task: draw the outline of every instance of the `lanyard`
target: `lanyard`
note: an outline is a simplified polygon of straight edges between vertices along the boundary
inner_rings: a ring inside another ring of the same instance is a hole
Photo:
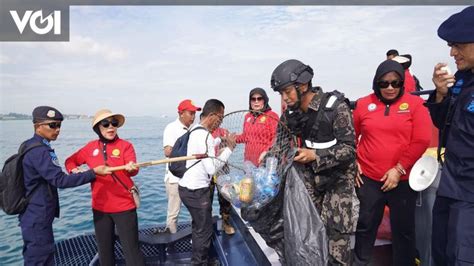
[[[115,182],[118,181],[126,190],[130,192],[130,190],[124,182],[117,176],[112,171],[111,175]],[[108,166],[107,161],[106,143],[103,143],[102,147],[102,151],[105,165]],[[99,142],[99,146],[101,144],[100,140]]]

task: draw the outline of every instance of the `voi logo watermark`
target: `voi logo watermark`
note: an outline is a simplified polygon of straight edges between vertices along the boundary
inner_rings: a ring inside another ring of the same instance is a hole
[[[56,10],[48,15],[47,17],[43,17],[43,11],[39,10],[34,12],[31,10],[26,10],[22,18],[21,18],[17,11],[13,10],[10,10],[10,13],[19,32],[22,34],[24,30],[28,23],[32,31],[38,34],[42,35],[47,34],[53,29],[53,34],[57,35],[61,35],[61,11]]]

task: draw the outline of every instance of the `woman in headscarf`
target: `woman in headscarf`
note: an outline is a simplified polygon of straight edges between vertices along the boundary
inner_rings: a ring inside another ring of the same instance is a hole
[[[264,89],[260,88],[253,88],[249,94],[249,111],[244,118],[243,133],[237,137],[237,143],[245,143],[244,160],[252,162],[255,166],[259,166],[259,159],[260,155],[271,147],[274,140],[279,119],[278,115],[273,111],[269,105],[269,99]]]
[[[409,187],[408,180],[411,168],[429,146],[431,134],[431,125],[428,112],[421,98],[404,92],[404,69],[400,64],[392,60],[388,60],[380,63],[373,80],[373,93],[358,100],[353,114],[357,145],[357,156],[359,171],[356,179],[357,193],[360,200],[360,211],[356,234],[353,265],[369,265],[377,231],[383,216],[385,205],[390,208],[390,217],[392,237],[393,261],[393,266],[415,265],[415,210],[416,192]]]
[[[118,171],[96,180],[91,183],[92,193],[92,207],[94,224],[99,256],[100,265],[115,265],[114,249],[115,235],[115,228],[117,230],[127,265],[144,265],[144,259],[138,243],[138,225],[136,205],[131,192],[134,183],[131,177],[137,175],[138,169],[133,165],[136,161],[136,155],[132,144],[118,137],[117,130],[125,123],[125,118],[122,114],[114,113],[106,109],[102,109],[95,114],[92,125],[93,131],[98,135],[98,139],[91,141],[68,158],[65,164],[68,171],[73,173],[78,172],[81,165],[86,164],[90,169],[98,165],[117,166],[126,165],[126,170]]]

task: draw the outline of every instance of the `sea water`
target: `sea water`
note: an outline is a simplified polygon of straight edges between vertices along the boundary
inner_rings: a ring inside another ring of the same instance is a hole
[[[59,189],[60,213],[60,218],[55,219],[53,225],[55,241],[58,241],[85,234],[94,233],[91,206],[91,193],[89,183],[75,188]],[[164,159],[162,137],[166,124],[177,118],[171,117],[158,118],[154,117],[132,117],[126,119],[124,126],[118,129],[118,133],[121,138],[130,141],[134,146],[138,162]],[[138,210],[139,228],[148,227],[166,223],[166,217],[167,205],[166,192],[163,180],[164,176],[164,165],[156,165],[141,169],[138,175],[133,178],[136,184],[140,187],[141,195],[141,206]],[[97,139],[97,135],[91,130],[91,120],[67,120],[63,121],[59,137],[52,145],[63,167],[66,158],[91,140]],[[17,215],[7,215],[0,209],[0,265],[22,265],[22,239]],[[32,137],[34,132],[32,122],[28,120],[14,120],[10,121],[0,121],[0,166],[3,167],[3,163],[8,157],[16,152],[22,141]],[[182,205],[179,222],[190,220],[190,216],[186,208]],[[215,194],[213,206],[214,215],[219,213],[217,198]]]

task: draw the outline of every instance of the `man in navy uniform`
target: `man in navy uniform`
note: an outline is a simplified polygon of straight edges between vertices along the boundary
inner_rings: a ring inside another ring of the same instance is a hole
[[[434,125],[440,129],[440,145],[445,147],[445,160],[435,203],[433,209],[432,244],[432,252],[435,265],[474,265],[474,122],[474,6],[470,6],[459,13],[453,15],[441,24],[438,30],[439,37],[446,41],[450,47],[450,54],[455,60],[458,70],[453,76],[446,68],[446,64],[440,63],[435,66],[433,74],[433,81],[436,89],[430,96],[427,103]]]
[[[26,191],[26,195],[31,195],[30,201],[24,213],[20,214],[19,218],[24,244],[23,251],[24,265],[54,265],[54,241],[52,225],[54,217],[59,217],[59,204],[57,188],[65,188],[78,186],[90,182],[96,178],[96,174],[100,175],[109,174],[107,167],[102,166],[80,173],[68,175],[62,171],[57,157],[54,151],[50,146],[50,142],[56,140],[60,132],[61,122],[63,118],[62,114],[55,108],[46,106],[39,106],[34,109],[33,114],[33,120],[35,133],[33,137],[24,143],[27,147],[35,143],[42,143],[43,145],[29,151],[24,157],[23,161],[24,179]]]

